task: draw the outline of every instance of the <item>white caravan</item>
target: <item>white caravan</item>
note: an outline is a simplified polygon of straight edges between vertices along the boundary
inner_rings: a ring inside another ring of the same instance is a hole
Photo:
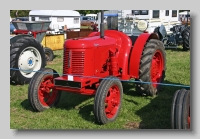
[[[81,28],[80,21],[80,13],[78,11],[70,10],[31,10],[29,13],[29,21],[51,21],[51,23],[49,27],[51,29],[51,33],[53,33],[53,34],[57,32],[58,33],[63,31],[65,27],[66,30],[66,28],[73,31],[80,31],[80,26]]]

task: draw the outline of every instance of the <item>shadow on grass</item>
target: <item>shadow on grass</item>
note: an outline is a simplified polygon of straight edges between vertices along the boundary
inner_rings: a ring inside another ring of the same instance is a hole
[[[171,109],[172,99],[175,92],[180,89],[185,88],[185,87],[178,86],[180,87],[174,86],[162,86],[162,88],[158,95],[153,98],[149,97],[145,97],[146,99],[150,99],[151,98],[151,102],[147,105],[136,111],[135,114],[139,116],[142,121],[139,124],[139,129],[171,129]],[[168,81],[165,81],[166,84],[176,84]],[[136,94],[133,91],[130,95],[128,92],[127,96],[128,95],[134,96],[132,94]],[[126,125],[133,125],[134,121],[131,122]],[[131,127],[130,127],[128,128],[133,128]],[[184,84],[183,86],[185,86]],[[187,87],[186,89],[188,89]]]
[[[64,92],[62,92],[61,97],[59,103],[54,107],[63,110],[69,110],[74,109],[78,110],[78,112],[82,117],[84,119],[91,122],[94,122],[93,107],[93,100],[94,96],[88,96],[79,94]],[[26,100],[25,100],[21,102],[21,106],[26,110],[34,112],[34,111],[31,105],[28,100],[27,98]]]
[[[61,58],[61,56],[59,55],[54,54],[54,59],[57,58]]]
[[[80,104],[87,100],[91,98],[92,96],[81,95],[79,94],[64,92],[62,92],[61,95],[59,103],[55,106],[56,108],[69,110],[72,109],[77,109]],[[31,110],[31,111],[33,110],[27,98],[26,100],[24,100],[21,104],[23,108],[27,110]]]
[[[177,48],[165,48],[165,50],[169,50],[179,52],[189,52],[187,50],[183,50],[183,47],[179,47]]]

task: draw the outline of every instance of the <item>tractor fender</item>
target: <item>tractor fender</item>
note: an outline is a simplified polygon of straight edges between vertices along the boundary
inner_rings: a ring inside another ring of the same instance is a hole
[[[19,34],[21,35],[11,36],[10,37],[10,44],[14,43],[15,41],[16,43],[16,39],[17,40],[24,37],[33,37],[33,36],[26,34]]]
[[[144,33],[139,36],[138,37],[133,47],[132,48],[131,53],[130,51],[129,71],[128,71],[130,76],[133,78],[139,78],[139,70],[140,62],[143,50],[145,45],[148,40],[153,39],[157,39],[159,40],[158,36],[154,33],[150,34],[148,33]]]
[[[159,31],[162,36],[163,39],[167,34],[167,33],[166,29],[164,25],[161,25],[159,29]]]

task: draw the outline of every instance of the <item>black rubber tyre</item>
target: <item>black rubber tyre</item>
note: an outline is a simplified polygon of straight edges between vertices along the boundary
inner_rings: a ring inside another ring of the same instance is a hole
[[[100,83],[100,84],[96,92],[94,100],[94,112],[95,118],[99,124],[106,124],[106,123],[115,121],[117,117],[119,114],[121,108],[121,104],[123,92],[122,82],[116,77],[110,76],[106,78],[108,79],[103,79]]]
[[[46,63],[44,51],[40,43],[33,38],[31,37],[24,37],[17,40],[17,41],[12,44],[10,44],[10,69],[11,67],[10,74],[10,81],[15,84],[25,84],[29,83],[31,79],[35,73],[35,71],[37,71],[46,66]],[[23,72],[22,70],[27,71],[29,70],[29,72]],[[23,70],[22,66],[26,67]],[[29,63],[29,61],[31,58],[31,63]],[[34,55],[30,55],[30,53],[32,54]],[[22,61],[21,59],[23,59],[23,63]]]
[[[164,81],[166,68],[166,55],[164,46],[162,42],[158,40],[154,39],[150,39],[146,44],[143,50],[143,52],[141,58],[139,70],[139,79],[136,79],[136,81],[144,82],[142,83],[136,82],[136,92],[142,95],[149,95],[153,96],[156,95],[161,88],[160,82],[161,83],[165,82]]]
[[[181,90],[177,90],[174,95],[172,102],[171,111],[171,123],[172,129],[190,129],[190,90],[182,89]]]
[[[53,79],[57,77],[59,77],[59,75],[55,70],[48,68],[44,68],[40,70],[42,71],[41,72],[37,72],[32,78],[28,88],[28,99],[30,104],[35,111],[39,111],[40,112],[57,105],[60,99],[61,93],[61,91],[59,90],[54,90],[51,88],[47,86],[44,85],[53,83]],[[48,88],[50,92],[45,91],[42,89],[47,89]]]
[[[48,48],[49,47],[44,47],[44,50],[47,63],[49,61],[53,61],[54,57],[54,53],[53,53],[52,49]]]
[[[190,27],[188,27],[190,26],[186,27],[182,34],[183,42],[183,50],[188,51],[186,50],[190,50]]]

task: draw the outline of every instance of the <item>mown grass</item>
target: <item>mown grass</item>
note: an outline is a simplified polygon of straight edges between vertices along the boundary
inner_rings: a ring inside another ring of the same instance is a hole
[[[94,96],[87,96],[65,92],[62,93],[61,99],[59,103],[56,107],[47,110],[43,112],[34,112],[29,103],[27,93],[28,89],[28,85],[17,86],[15,85],[10,85],[10,128],[13,129],[170,129],[171,127],[170,121],[171,103],[173,95],[175,91],[183,87],[169,86],[163,86],[162,90],[156,97],[152,97],[138,96],[134,88],[134,83],[123,82],[124,91],[121,111],[116,121],[105,125],[98,125],[95,121],[93,110],[93,106]],[[186,85],[190,86],[190,51],[182,51],[182,48],[166,50],[167,57],[167,66],[166,77],[164,82],[167,84],[179,84]],[[58,50],[54,52],[56,57],[55,57],[54,61],[48,63],[47,67],[54,68],[58,73],[62,73],[62,60],[63,50]]]

